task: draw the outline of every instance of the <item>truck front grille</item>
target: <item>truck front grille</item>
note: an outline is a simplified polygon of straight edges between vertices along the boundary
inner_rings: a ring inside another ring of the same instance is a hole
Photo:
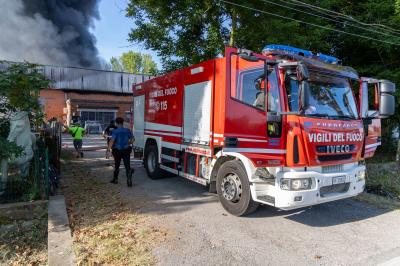
[[[346,160],[351,159],[352,155],[353,154],[339,154],[335,155],[322,155],[318,156],[319,161],[323,162],[330,161]]]
[[[322,197],[326,197],[334,193],[344,193],[348,191],[350,184],[351,183],[344,183],[342,184],[337,184],[329,186],[325,186],[320,188],[320,196]]]
[[[322,173],[335,173],[342,172],[343,170],[343,164],[340,164],[338,165],[322,166]]]

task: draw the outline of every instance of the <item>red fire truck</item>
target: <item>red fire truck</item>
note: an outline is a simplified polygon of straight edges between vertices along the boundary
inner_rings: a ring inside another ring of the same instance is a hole
[[[229,213],[239,216],[252,212],[261,204],[271,205],[284,210],[288,210],[355,196],[364,190],[366,171],[364,159],[372,156],[381,142],[381,119],[393,115],[395,85],[391,81],[359,77],[354,69],[341,65],[337,58],[284,45],[267,45],[261,55],[245,49],[227,48],[224,57],[206,61],[147,81],[133,86],[133,126],[136,150],[142,153],[145,167],[150,178],[156,179],[169,174],[177,175],[209,187],[210,192],[217,192],[223,206]]]

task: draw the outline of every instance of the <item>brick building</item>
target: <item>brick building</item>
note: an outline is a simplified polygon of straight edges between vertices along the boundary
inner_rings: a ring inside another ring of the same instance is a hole
[[[150,78],[150,76],[108,71],[68,67],[42,66],[46,77],[52,81],[51,88],[42,90],[40,94],[44,112],[47,119],[55,117],[59,122],[69,123],[71,118],[79,119],[83,124],[87,121],[98,121],[105,127],[110,121],[118,116],[124,117],[128,122],[131,116],[132,97],[132,93],[131,89],[133,84],[139,83]],[[68,99],[70,104],[66,104]]]
[[[116,117],[120,116],[124,118],[128,121],[130,119],[130,115],[132,100],[132,96],[128,95],[108,93],[89,92],[85,92],[51,89],[46,89],[41,91],[40,95],[46,117],[48,119],[55,117],[59,121],[67,122],[67,107],[66,102],[68,98],[71,103],[71,116],[75,117],[79,116],[81,121],[84,122],[88,120],[93,121],[99,121],[103,124],[107,124],[108,122]]]

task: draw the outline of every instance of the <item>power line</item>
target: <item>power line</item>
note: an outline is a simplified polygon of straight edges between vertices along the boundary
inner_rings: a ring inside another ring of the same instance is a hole
[[[400,33],[400,30],[394,29],[388,26],[382,24],[374,23],[367,23],[359,21],[348,15],[347,15],[337,12],[327,9],[317,6],[307,3],[302,2],[297,0],[289,0],[293,3],[285,2],[294,5],[305,7],[316,10],[321,10],[325,12],[324,14],[326,15],[333,16],[339,16],[353,22],[355,22],[365,26],[377,26],[377,27],[382,29],[384,28],[389,31],[393,33]],[[321,13],[323,12],[319,11],[317,11]]]
[[[398,46],[400,46],[400,44],[388,41],[386,41],[366,36],[348,32],[332,28],[327,27],[320,25],[292,18],[286,17],[281,15],[266,11],[247,6],[239,4],[224,0],[219,0],[222,2],[239,7],[240,7],[254,11],[263,13],[268,14],[272,16],[278,17],[283,19],[290,20],[321,28],[328,30],[335,31],[341,33],[350,35],[366,39],[373,40],[379,42],[386,43]]]
[[[307,12],[306,11],[295,8],[285,5],[277,3],[267,0],[262,0],[263,2],[272,4],[278,6],[288,9],[303,13],[309,15],[331,21],[343,24],[346,24],[347,22],[348,21],[343,21],[336,19],[330,18],[315,14]],[[400,37],[400,36],[396,36],[389,33],[371,29],[366,28],[361,26],[355,25],[354,25],[349,22],[349,26],[361,29],[367,31],[392,37]],[[283,2],[285,1],[280,1]]]

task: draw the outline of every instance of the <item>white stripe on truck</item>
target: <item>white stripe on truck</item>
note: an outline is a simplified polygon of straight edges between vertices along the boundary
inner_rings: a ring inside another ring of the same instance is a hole
[[[160,135],[167,136],[179,137],[183,136],[181,134],[177,134],[162,132],[147,130],[145,130],[146,135],[147,133],[150,134]]]
[[[168,125],[156,123],[149,122],[145,122],[145,129],[151,130],[155,130],[168,131],[177,133],[182,131],[182,128],[180,127]]]
[[[367,149],[379,146],[380,144],[381,146],[381,142],[377,142],[379,143],[370,144],[365,146],[366,150]]]

